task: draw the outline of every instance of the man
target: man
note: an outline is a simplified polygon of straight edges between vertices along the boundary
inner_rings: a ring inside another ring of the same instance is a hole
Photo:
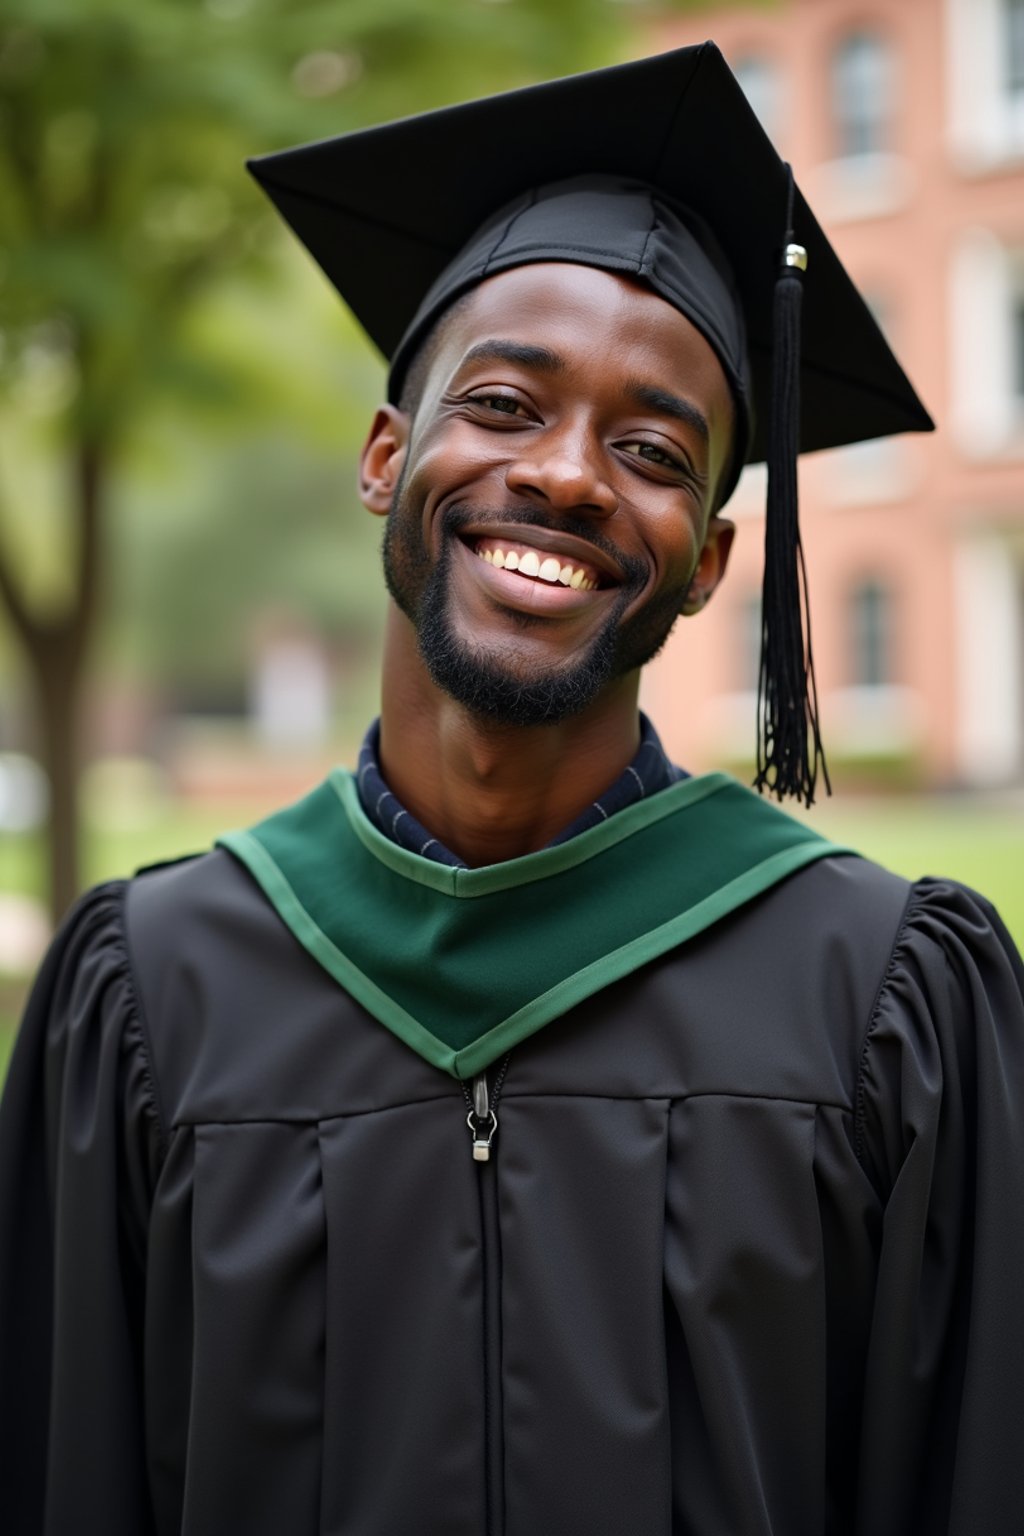
[[[383,518],[389,609],[381,713],[357,768],[209,854],[99,889],[78,907],[44,964],[14,1061],[3,1123],[5,1501],[16,1531],[476,1536],[1008,1533],[1020,1530],[1024,1332],[1021,1317],[1024,1031],[1021,965],[994,912],[955,884],[902,881],[824,841],[720,774],[691,779],[670,764],[637,708],[638,673],[680,616],[698,613],[725,573],[733,530],[720,513],[746,457],[770,458],[761,779],[774,789],[811,795],[821,753],[801,626],[795,449],[929,422],[715,50],[709,45],[270,158],[255,170],[393,361],[361,463],[362,500]],[[807,259],[804,342],[797,307]]]

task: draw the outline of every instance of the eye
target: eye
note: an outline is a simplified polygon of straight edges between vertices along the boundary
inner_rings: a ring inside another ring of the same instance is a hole
[[[498,414],[513,417],[527,418],[529,413],[523,403],[515,395],[499,392],[481,392],[466,396],[467,403]]]
[[[679,457],[673,455],[659,446],[643,440],[621,442],[620,447],[622,451],[647,463],[675,471],[681,474],[690,473],[688,465]]]

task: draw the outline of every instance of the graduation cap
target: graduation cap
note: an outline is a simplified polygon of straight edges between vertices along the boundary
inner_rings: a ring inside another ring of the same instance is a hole
[[[707,43],[422,114],[252,160],[249,168],[385,356],[390,359],[389,398],[398,400],[409,366],[437,319],[460,295],[487,276],[532,261],[562,260],[633,275],[681,311],[713,345],[737,408],[736,447],[720,501],[730,494],[744,462],[767,461],[769,472],[758,711],[758,787],[812,802],[819,765],[828,783],[819,728],[804,565],[797,518],[796,454],[904,431],[931,430],[933,423],[715,45]]]

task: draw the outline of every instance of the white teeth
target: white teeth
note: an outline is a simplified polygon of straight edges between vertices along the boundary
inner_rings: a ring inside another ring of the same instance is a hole
[[[551,584],[559,583],[574,590],[590,591],[598,587],[598,582],[586,575],[584,571],[567,563],[562,565],[556,556],[547,556],[542,559],[536,550],[528,549],[522,555],[514,550],[505,551],[500,548],[476,548],[477,555],[495,568],[521,572],[524,576],[541,579]]]

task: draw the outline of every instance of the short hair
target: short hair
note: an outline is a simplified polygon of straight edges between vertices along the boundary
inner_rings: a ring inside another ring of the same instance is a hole
[[[411,417],[415,415],[420,403],[427,378],[437,353],[450,326],[456,317],[466,306],[476,290],[474,286],[462,293],[438,317],[417,348],[410,361],[401,388],[398,401],[399,409]]]

